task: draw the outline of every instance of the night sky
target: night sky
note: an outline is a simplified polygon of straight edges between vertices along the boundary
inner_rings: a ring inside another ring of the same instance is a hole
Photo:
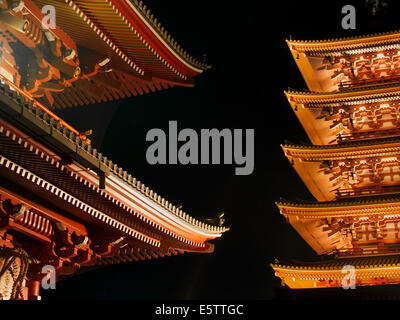
[[[269,265],[276,257],[285,262],[293,259],[306,261],[320,259],[279,213],[274,203],[282,197],[290,200],[313,199],[285,157],[280,147],[286,140],[295,143],[310,143],[285,97],[283,91],[289,87],[300,90],[306,86],[285,42],[290,37],[301,40],[324,39],[373,33],[400,29],[395,19],[399,8],[387,0],[390,9],[373,16],[365,7],[365,1],[279,1],[273,2],[248,0],[240,2],[207,0],[198,1],[160,0],[146,0],[146,4],[162,24],[186,50],[200,57],[205,53],[212,68],[197,78],[195,88],[174,88],[110,104],[89,106],[58,112],[79,130],[94,129],[93,144],[106,156],[174,204],[183,204],[184,211],[197,218],[209,217],[224,211],[231,230],[215,241],[216,248],[213,254],[188,254],[160,259],[111,266],[74,276],[59,282],[55,291],[42,291],[43,299],[258,299],[274,299],[280,284]],[[255,129],[255,170],[251,176],[234,176],[234,165],[164,165],[152,166],[147,164],[145,155],[150,142],[146,142],[146,133],[153,128],[167,129],[169,120],[177,120],[179,129],[192,128],[198,131],[203,128]],[[343,30],[341,26],[341,7],[346,4],[354,4],[357,10],[357,30]]]

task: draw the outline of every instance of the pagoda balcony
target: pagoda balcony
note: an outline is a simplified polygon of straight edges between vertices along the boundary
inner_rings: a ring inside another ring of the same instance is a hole
[[[380,246],[373,248],[364,248],[342,249],[336,250],[332,253],[334,254],[336,258],[362,257],[371,256],[383,255],[387,255],[400,254],[400,248],[397,244],[397,246],[389,246],[383,245],[385,246]]]
[[[379,130],[362,131],[340,134],[338,134],[336,139],[335,141],[339,144],[354,141],[373,139],[387,137],[392,137],[399,136],[400,134],[400,128],[394,128],[396,129],[384,130],[381,129]]]
[[[313,262],[303,262],[281,263],[277,260],[270,265],[276,273],[274,274],[282,280],[282,284],[294,289],[307,289],[324,288],[341,287],[346,273],[342,273],[345,266],[354,266],[355,270],[355,283],[356,287],[363,286],[379,285],[396,284],[400,284],[400,274],[398,270],[400,264],[398,255],[394,254],[393,255],[370,257],[349,257],[346,259],[338,259]]]
[[[283,264],[276,260],[270,265],[279,279],[291,289],[346,287],[350,283],[344,268],[351,267],[353,274],[352,287],[394,284],[400,284],[400,93],[400,31],[367,36],[317,41],[287,41],[291,53],[308,87],[308,91],[284,91],[289,103],[312,143],[299,145],[286,143],[282,148],[288,160],[316,201],[290,201],[282,200],[276,204],[286,220],[318,255],[328,255],[335,259],[316,262],[296,262]]]
[[[333,92],[346,88],[350,88],[381,83],[387,83],[399,80],[394,78],[399,76],[399,62],[400,32],[392,32],[367,36],[317,41],[304,41],[288,40],[287,43],[294,59],[302,74],[308,87],[311,91],[326,92]],[[365,82],[356,79],[367,78]]]
[[[377,78],[366,79],[360,80],[340,81],[338,84],[338,90],[341,91],[348,89],[364,87],[381,85],[386,84],[398,82],[400,81],[400,76],[396,75],[392,75],[394,76],[390,76]]]
[[[391,137],[362,141],[357,141],[335,145],[286,145],[282,146],[286,156],[309,190],[318,201],[332,201],[339,198],[366,196],[377,194],[400,193],[400,163],[398,158],[400,151],[400,137]]]
[[[376,195],[371,197],[343,199],[326,202],[298,201],[294,202],[285,200],[277,203],[280,212],[291,225],[318,255],[360,256],[394,254],[400,254],[400,221],[400,193],[388,195]]]
[[[396,185],[396,186],[386,186],[378,185],[380,186],[373,185],[375,186],[363,187],[365,188],[337,189],[336,192],[336,198],[339,199],[346,198],[361,197],[382,194],[395,194],[400,193],[400,186]]]
[[[157,21],[142,2],[136,1],[52,1],[52,6],[57,14],[57,22],[52,31],[48,45],[57,46],[62,53],[50,52],[41,40],[48,36],[42,22],[47,17],[40,9],[48,5],[50,1],[38,0],[1,1],[2,18],[0,22],[0,80],[19,89],[42,104],[51,109],[68,108],[113,101],[154,92],[176,86],[194,87],[194,78],[210,67],[203,61],[199,61],[186,52]],[[36,54],[42,57],[43,62],[27,64],[25,72],[21,72],[20,57],[24,56],[27,61],[35,61]],[[11,3],[20,3],[17,11],[11,8]],[[59,58],[64,59],[62,64],[56,62]]]
[[[400,132],[400,94],[400,82],[383,85],[372,85],[368,87],[350,89],[341,91],[329,92],[291,91],[285,92],[287,99],[313,145],[328,145],[345,142],[394,136],[398,136]]]
[[[44,289],[50,289],[62,277],[112,264],[161,258],[186,253],[213,253],[214,245],[210,241],[221,237],[229,228],[224,226],[223,213],[207,219],[195,219],[182,210],[182,205],[174,205],[130,174],[93,147],[87,137],[93,131],[80,132],[58,117],[55,110],[117,101],[178,86],[194,87],[194,78],[210,68],[203,59],[199,61],[183,50],[142,2],[137,0],[80,1],[11,0],[0,2],[0,262],[0,300],[40,300],[40,283]],[[127,149],[123,142],[119,149]]]

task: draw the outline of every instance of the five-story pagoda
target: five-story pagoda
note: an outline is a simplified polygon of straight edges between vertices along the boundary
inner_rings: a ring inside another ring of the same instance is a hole
[[[284,264],[277,261],[271,265],[277,277],[281,278],[283,284],[295,289],[338,287],[350,279],[347,270],[353,267],[355,286],[362,286],[400,283],[400,63],[400,32],[392,32],[383,34],[346,39],[321,41],[286,41],[310,91],[304,92],[285,91],[286,97],[313,144],[307,145],[282,145],[284,152],[289,161],[317,201],[313,202],[280,201],[277,205],[281,213],[317,254],[335,257],[321,262]]]

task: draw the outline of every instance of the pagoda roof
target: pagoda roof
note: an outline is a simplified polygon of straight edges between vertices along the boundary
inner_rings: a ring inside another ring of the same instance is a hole
[[[211,67],[196,59],[185,51],[171,36],[143,3],[136,0],[93,0],[89,1],[79,0],[54,0],[50,4],[55,7],[57,28],[58,34],[64,35],[63,41],[75,42],[82,71],[82,75],[68,86],[62,92],[52,92],[50,101],[45,95],[37,99],[42,103],[49,104],[56,108],[63,108],[112,101],[165,89],[176,86],[194,87],[194,77]],[[46,0],[25,0],[24,4],[26,8],[41,8],[49,4]],[[92,64],[99,68],[92,71]]]
[[[400,215],[400,194],[384,194],[365,197],[339,199],[334,201],[323,201],[319,202],[313,201],[298,201],[282,200],[276,203],[282,215],[287,216],[300,216],[303,218],[315,219],[317,218],[334,217],[365,216],[374,215]]]
[[[303,201],[289,201],[283,200],[276,203],[280,212],[304,240],[319,254],[330,254],[334,252],[351,250],[354,249],[352,244],[347,237],[343,235],[340,225],[336,223],[338,220],[354,222],[369,219],[373,220],[396,219],[400,219],[400,194],[392,194],[388,195],[370,196],[364,198],[340,199],[333,201],[323,201],[319,202]],[[330,228],[333,223],[333,229]]]
[[[381,256],[361,257],[356,257],[335,259],[331,259],[319,261],[307,262],[297,261],[295,260],[291,263],[284,263],[277,261],[271,264],[274,268],[278,268],[296,270],[336,270],[341,271],[343,266],[348,265],[353,265],[356,269],[373,268],[381,268],[390,266],[393,267],[400,267],[400,255],[379,255]]]
[[[391,137],[389,138],[383,138],[367,140],[362,140],[358,141],[332,145],[281,145],[287,157],[296,158],[313,161],[334,160],[379,156],[394,156],[400,154],[400,137]]]
[[[349,142],[333,145],[282,145],[285,155],[310,191],[318,201],[330,201],[336,199],[336,188],[332,179],[333,173],[326,174],[320,166],[322,162],[339,160],[344,162],[355,159],[361,159],[383,157],[390,161],[398,156],[400,152],[400,137],[395,137],[391,138],[385,138],[366,140],[362,140],[355,142]],[[397,180],[394,180],[384,187],[396,186]],[[366,194],[371,194],[371,190],[365,190]],[[385,189],[386,193],[390,191]]]
[[[359,205],[378,204],[395,203],[400,202],[400,194],[391,194],[389,195],[385,194],[383,195],[377,195],[366,197],[362,197],[346,198],[338,199],[334,201],[321,201],[319,202],[307,200],[299,200],[293,201],[285,199],[282,199],[276,203],[278,206],[306,208],[310,208],[321,207],[325,208],[332,207],[341,207]]]
[[[2,155],[0,161],[5,170],[9,170],[27,180],[25,186],[33,182],[36,188],[43,188],[43,192],[51,190],[48,197],[57,195],[67,202],[68,207],[72,205],[71,211],[82,209],[86,218],[91,219],[95,216],[119,232],[124,231],[127,235],[152,245],[162,246],[162,242],[154,235],[160,231],[170,241],[181,242],[189,251],[204,250],[209,247],[204,242],[221,236],[229,228],[204,222],[194,218],[153,191],[88,144],[59,121],[55,121],[49,114],[34,106],[6,86],[0,84],[0,99],[2,114],[8,121],[1,121],[0,132],[2,139],[2,145],[6,146],[6,155]],[[145,232],[136,231],[126,225],[127,221],[135,225],[146,223]],[[106,176],[104,190],[100,186],[99,175]],[[40,137],[47,147],[34,141],[31,136]],[[29,128],[30,135],[28,136],[17,129],[13,129],[14,125],[22,130]],[[13,120],[15,114],[23,115],[17,121]],[[68,162],[57,154],[68,155]],[[13,125],[8,125],[9,120]],[[56,156],[53,150],[57,150]]]
[[[294,102],[300,104],[310,103],[321,104],[340,102],[344,103],[358,101],[356,102],[367,101],[370,99],[374,99],[374,101],[391,97],[394,95],[398,96],[400,93],[400,83],[390,83],[392,84],[376,85],[365,87],[358,87],[350,88],[340,91],[329,92],[311,91],[298,91],[290,90],[284,92],[289,102]]]
[[[400,45],[400,31],[388,31],[390,32],[377,33],[373,34],[350,37],[320,40],[286,40],[287,43],[291,50],[295,50],[301,52],[310,52],[321,53],[346,51],[351,54],[352,50],[362,49],[374,47],[379,47],[381,51],[383,46],[388,46],[392,45],[394,48],[400,48],[400,46],[393,46],[393,45]]]
[[[276,276],[282,279],[282,283],[293,289],[310,288],[336,287],[340,287],[345,276],[349,274],[349,269],[346,270],[342,269],[346,266],[354,267],[356,286],[391,284],[400,284],[400,255],[383,255],[378,256],[351,258],[345,258],[315,262],[305,262],[283,263],[276,261],[270,264],[274,271]]]
[[[338,139],[337,134],[340,130],[345,133],[352,134],[347,128],[337,127],[332,118],[326,118],[327,114],[323,112],[322,107],[340,108],[343,106],[358,106],[364,104],[372,103],[376,104],[400,100],[400,83],[389,84],[370,86],[361,88],[357,87],[341,91],[327,92],[303,91],[284,91],[285,94],[292,108],[313,144],[318,145],[326,145],[336,143]]]
[[[173,74],[184,80],[188,79],[208,68],[207,64],[200,62],[184,51],[158,21],[142,1],[132,0],[117,1],[113,0],[94,0],[90,1],[76,0],[56,0],[51,3],[56,9],[57,15],[57,25],[80,45],[90,48],[97,52],[106,47],[106,52],[112,51],[124,61],[127,69],[131,66],[131,71],[143,75],[148,72],[154,73],[158,72],[169,76]],[[40,0],[31,0],[40,8],[48,4],[48,1]]]
[[[328,92],[336,91],[340,89],[339,83],[335,79],[335,73],[333,69],[328,69],[324,67],[325,62],[324,60],[326,56],[360,55],[369,52],[380,52],[390,50],[396,50],[400,49],[400,31],[393,31],[393,32],[340,39],[304,41],[300,41],[286,40],[295,61],[299,68],[308,87],[311,91]],[[371,79],[368,81],[377,82],[394,81],[389,79]],[[364,85],[361,81],[359,85]]]

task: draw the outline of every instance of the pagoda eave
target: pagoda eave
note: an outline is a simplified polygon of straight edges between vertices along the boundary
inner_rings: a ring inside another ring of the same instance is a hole
[[[400,31],[392,31],[388,32],[380,33],[352,37],[324,40],[302,41],[304,40],[286,40],[290,50],[293,50],[301,52],[324,52],[330,51],[332,52],[358,49],[368,47],[376,47],[389,44],[396,43],[400,42]]]
[[[350,142],[345,144],[335,145],[283,145],[281,146],[286,156],[291,159],[301,159],[301,161],[312,161],[335,160],[354,158],[370,157],[379,156],[394,156],[399,154],[400,148],[400,137],[392,137],[390,138],[385,138],[363,141]]]
[[[0,81],[14,87],[49,108],[55,109],[81,106],[112,101],[150,93],[176,86],[194,87],[194,77],[211,67],[187,54],[164,30],[141,2],[133,0],[116,1],[112,0],[95,0],[91,1],[71,0],[67,1],[57,0],[52,2],[56,16],[56,27],[49,30],[43,27],[42,21],[48,17],[40,10],[49,3],[41,0],[28,0],[6,3],[0,9],[0,41],[3,45],[0,49]],[[19,6],[12,9],[10,4]]]
[[[400,194],[393,194],[391,195],[376,196],[371,198],[356,198],[344,199],[326,202],[305,202],[293,201],[277,202],[276,204],[280,211],[280,213],[286,217],[294,217],[315,219],[316,218],[320,219],[324,218],[335,217],[342,218],[346,217],[369,216],[389,216],[400,215]]]
[[[387,84],[377,85],[370,87],[366,88],[362,88],[358,87],[353,89],[348,89],[340,91],[330,92],[299,91],[284,91],[285,94],[289,102],[295,102],[296,104],[319,103],[330,103],[343,102],[362,101],[370,99],[375,99],[391,97],[393,95],[399,95],[400,87],[399,83],[393,83],[391,84]]]
[[[144,75],[149,71],[153,72],[158,69],[171,80],[176,79],[187,80],[207,69],[207,65],[195,66],[196,62],[189,56],[183,57],[183,50],[174,43],[164,39],[165,35],[160,34],[155,25],[147,18],[147,10],[143,11],[143,6],[136,1],[95,0],[90,2],[77,0],[65,1],[59,0],[53,2],[57,12],[61,15],[69,17],[69,19],[58,19],[58,23],[62,29],[73,35],[73,39],[80,45],[87,46],[97,51],[95,43],[99,45],[101,40],[108,47],[108,51],[114,51],[113,55],[121,61],[120,65],[124,65],[139,75]],[[32,0],[39,7],[46,5],[46,1],[38,0]],[[89,33],[94,35],[89,42],[87,36],[85,42],[82,36]],[[129,35],[118,38],[114,41],[113,36],[114,34]],[[146,59],[153,62],[154,67],[150,68]],[[71,28],[80,30],[80,34],[73,32]],[[100,39],[91,44],[94,39]]]
[[[393,63],[393,68],[384,65],[380,71],[381,65],[376,63],[377,75],[373,75],[376,71],[371,72],[364,68],[363,61],[368,61],[361,56],[365,54],[373,55],[380,54],[384,57],[381,51],[398,51],[400,48],[400,32],[392,32],[379,35],[365,36],[357,38],[338,39],[325,41],[286,41],[308,87],[312,91],[320,91],[331,92],[339,90],[347,86],[361,86],[367,84],[391,81],[398,81],[397,63]],[[341,64],[340,60],[346,60],[351,56],[357,57],[360,68],[356,67],[350,70],[347,65]]]
[[[397,157],[400,152],[400,143],[399,138],[387,138],[339,145],[317,146],[312,145],[308,146],[282,146],[286,156],[292,165],[312,194],[316,197],[318,201],[330,201],[336,198],[336,190],[344,180],[340,173],[344,169],[351,175],[351,169],[345,166],[362,166],[368,162],[379,157],[381,163],[396,161]],[[388,187],[399,184],[399,180],[396,175],[390,180],[383,179],[381,183]],[[349,178],[349,183],[356,185],[363,182],[356,179],[358,179],[353,172],[353,176]],[[373,184],[373,177],[367,181],[372,186]],[[393,192],[393,190],[387,190],[387,192]]]
[[[358,37],[319,41],[287,41],[288,46],[310,91],[284,91],[287,99],[313,145],[281,145],[285,155],[316,201],[282,201],[275,203],[286,220],[318,255],[327,255],[335,258],[312,263],[300,262],[283,264],[276,261],[271,266],[284,285],[294,289],[303,289],[341,287],[348,290],[349,276],[353,277],[351,287],[400,284],[399,238],[400,234],[400,112],[399,106],[400,56],[400,31]]]
[[[318,145],[340,144],[347,142],[363,139],[371,140],[381,136],[395,136],[399,134],[398,125],[400,119],[398,114],[396,101],[399,97],[400,88],[397,82],[396,84],[384,85],[360,89],[350,89],[337,92],[284,92],[291,106],[313,144]]]
[[[337,287],[342,287],[342,282],[347,275],[348,278],[349,269],[342,270],[346,266],[354,266],[355,286],[366,286],[392,284],[400,284],[400,269],[399,256],[388,255],[390,256],[379,256],[372,258],[352,258],[318,262],[308,263],[283,264],[279,263],[274,263],[270,265],[275,272],[275,275],[281,279],[283,284],[293,289],[307,289]]]
[[[57,200],[57,195],[53,201],[67,200],[66,204],[54,203],[61,207],[72,204],[85,207],[87,212],[82,215],[84,216],[91,212],[96,215],[107,216],[99,211],[105,210],[115,216],[116,220],[123,221],[128,218],[146,223],[150,229],[159,228],[158,232],[162,232],[168,238],[172,237],[176,241],[183,241],[185,247],[204,247],[203,242],[220,237],[222,233],[229,230],[225,227],[213,226],[192,218],[161,197],[103,156],[63,126],[55,127],[48,114],[35,107],[18,103],[18,99],[9,98],[6,93],[0,97],[5,103],[3,112],[10,116],[15,112],[23,116],[19,119],[19,123],[26,123],[31,133],[35,132],[40,141],[46,145],[52,145],[53,150],[49,150],[40,143],[34,142],[31,138],[3,120],[1,122],[0,134],[1,132],[0,146],[2,150],[12,151],[12,160],[2,156],[2,163],[4,167],[4,174],[11,175],[13,181],[21,181],[20,187],[28,187],[32,182],[32,187],[42,187],[44,193],[65,194],[64,198]],[[99,176],[102,172],[105,177],[104,189],[100,188],[101,180]],[[16,92],[6,90],[6,92],[17,98]],[[141,238],[146,239],[145,235],[132,231]],[[110,217],[107,219],[113,224],[120,225]],[[75,212],[77,208],[70,207],[71,212]],[[60,156],[54,156],[55,149]],[[151,235],[155,231],[148,231]],[[155,240],[149,238],[150,243]],[[121,228],[130,229],[121,225]],[[63,182],[60,186],[60,178]],[[63,159],[66,154],[70,155]]]

